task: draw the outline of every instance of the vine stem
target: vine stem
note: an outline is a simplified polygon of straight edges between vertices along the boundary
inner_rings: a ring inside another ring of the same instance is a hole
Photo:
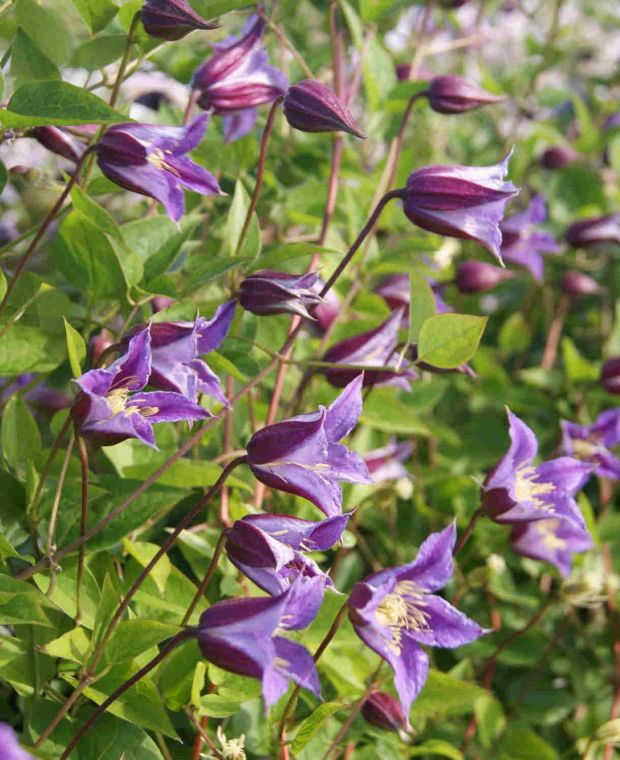
[[[120,621],[131,600],[139,589],[157,563],[174,545],[180,534],[202,510],[207,503],[217,494],[233,470],[238,466],[247,462],[247,456],[244,455],[233,460],[225,467],[216,482],[188,513],[184,517],[162,545],[134,582],[123,598],[100,640],[87,669],[82,675],[78,684],[71,695],[37,740],[35,749],[39,747],[49,736],[71,707],[93,679],[97,667],[103,655],[107,644],[116,626]]]
[[[610,720],[616,719],[620,714],[620,623],[616,598],[616,592],[612,582],[613,567],[611,550],[609,544],[605,543],[601,548],[603,560],[607,595],[607,604],[609,612],[609,621],[613,644],[614,665],[613,698],[610,714]],[[614,752],[614,745],[606,743],[604,751],[604,760],[612,760]]]
[[[47,556],[49,558],[52,571],[50,579],[50,584],[46,595],[50,596],[54,590],[56,574],[55,575],[53,560],[54,538],[60,501],[68,467],[74,444],[73,436],[69,442],[66,449],[65,456],[62,463],[51,511],[46,544]]]
[[[112,91],[109,103],[110,107],[114,108],[117,102],[124,76],[125,71],[127,67],[131,53],[131,49],[134,41],[141,15],[139,10],[134,16],[128,31],[127,39],[123,55]]]
[[[268,145],[273,128],[277,110],[284,96],[279,96],[272,104],[270,109],[262,136],[255,185],[251,198],[242,229],[235,250],[235,256],[239,256],[248,233],[254,211],[255,211],[263,184]]]
[[[540,365],[541,369],[548,371],[552,369],[556,360],[558,348],[564,325],[568,313],[570,302],[569,297],[564,293],[559,300],[557,310],[550,326]]]
[[[212,557],[204,577],[183,618],[181,625],[185,626],[191,617],[197,604],[204,594],[212,579],[217,567],[219,560],[224,548],[226,539],[226,532],[222,531],[218,540]]]
[[[75,168],[73,173],[68,180],[67,184],[54,205],[39,227],[33,239],[24,253],[20,258],[12,278],[8,284],[5,294],[0,303],[0,315],[4,311],[9,299],[21,276],[25,267],[48,228],[61,209],[73,186],[76,183],[85,160],[94,150],[94,146],[89,146],[75,164]]]
[[[140,680],[159,664],[181,643],[194,635],[195,631],[191,628],[185,628],[169,640],[155,657],[109,695],[96,709],[86,722],[82,724],[61,755],[59,760],[66,760],[81,739],[111,704],[115,701],[132,686]]]
[[[472,515],[468,524],[456,543],[453,556],[460,552],[469,539],[480,517],[485,513],[481,506]]]
[[[75,433],[75,440],[77,447],[80,461],[81,471],[81,507],[80,530],[80,537],[86,532],[88,515],[89,481],[89,467],[88,456],[84,439],[79,434],[76,426]],[[83,578],[85,555],[85,544],[83,542],[79,548],[76,581],[76,608],[75,622],[78,626],[81,619],[81,594]]]

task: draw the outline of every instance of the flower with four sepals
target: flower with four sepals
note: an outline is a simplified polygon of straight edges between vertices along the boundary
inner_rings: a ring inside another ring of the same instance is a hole
[[[519,265],[527,269],[537,281],[542,281],[544,269],[544,262],[541,253],[554,254],[559,253],[560,248],[555,238],[549,232],[539,229],[539,225],[547,220],[546,202],[543,196],[538,195],[533,198],[525,211],[512,215],[502,222],[500,226],[502,237],[501,257],[506,261]]]
[[[561,421],[562,433],[562,447],[565,454],[591,464],[593,468],[593,474],[599,477],[614,480],[620,479],[620,460],[614,455],[610,449],[620,444],[620,409],[616,408],[604,411],[592,425],[583,425],[563,420]]]
[[[593,542],[588,530],[571,520],[555,518],[551,518],[514,525],[510,537],[512,549],[518,554],[554,565],[564,577],[568,576],[571,570],[573,554],[587,551],[593,547]]]

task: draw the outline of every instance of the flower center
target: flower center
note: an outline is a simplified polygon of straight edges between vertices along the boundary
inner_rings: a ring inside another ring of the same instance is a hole
[[[171,151],[165,151],[159,148],[154,148],[149,154],[147,158],[149,162],[157,169],[166,171],[176,176],[180,176],[177,170],[168,163],[167,160],[166,155],[172,155]]]
[[[128,407],[129,392],[127,388],[117,388],[108,392],[105,397],[112,411],[112,416],[116,416],[123,413],[127,416],[137,413],[144,417],[150,417],[156,415],[159,411],[159,407],[149,406],[140,407],[133,405]]]
[[[560,521],[556,519],[549,520],[535,521],[535,528],[539,534],[544,545],[549,549],[553,551],[560,550],[566,548],[566,541],[558,537],[555,532],[558,526]]]
[[[389,629],[391,636],[387,646],[400,656],[402,636],[403,631],[411,631],[418,632],[431,630],[428,622],[430,615],[422,609],[427,603],[424,598],[426,592],[413,581],[402,581],[397,583],[395,590],[385,596],[375,612],[375,617],[378,624]]]
[[[583,461],[589,461],[593,459],[600,450],[598,443],[590,439],[582,439],[578,438],[573,440],[572,445],[573,451],[573,455],[577,458]]]
[[[551,483],[542,483],[535,480],[537,475],[535,466],[527,466],[517,469],[514,489],[516,502],[520,502],[524,501],[531,502],[535,509],[553,508],[546,500],[541,497],[554,491],[556,487]]]

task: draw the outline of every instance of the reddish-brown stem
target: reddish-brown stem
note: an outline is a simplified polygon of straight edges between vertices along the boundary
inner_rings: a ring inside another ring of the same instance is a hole
[[[134,16],[130,25],[124,52],[114,84],[109,104],[113,109],[117,102],[124,76],[131,53],[131,50],[140,19],[141,14],[139,10]]]
[[[202,742],[208,745],[213,756],[219,760],[224,760],[224,757],[210,737],[206,734],[204,729],[207,723],[207,717],[203,716],[199,723],[196,719],[191,710],[187,709],[186,712],[196,731]],[[196,744],[195,742],[193,753],[192,760],[197,760],[201,757],[200,752],[196,755]]]
[[[467,542],[469,539],[479,519],[484,513],[483,508],[478,508],[472,515],[469,522],[457,542],[453,554],[454,555],[458,554]]]
[[[199,92],[193,88],[190,92],[183,116],[183,125],[186,125],[190,119],[191,113],[197,101],[199,96]]]
[[[192,760],[200,760],[201,757],[202,747],[204,743],[203,736],[205,730],[207,725],[208,720],[208,716],[202,716],[198,725],[201,731],[197,731],[195,735],[194,742],[192,750]]]
[[[231,523],[229,512],[229,491],[227,486],[223,486],[221,494],[220,501],[219,521],[222,527],[230,527]],[[232,447],[233,413],[232,406],[227,411],[224,423],[224,430],[223,453],[228,454]],[[228,376],[226,384],[226,395],[229,399],[234,393],[234,378]]]
[[[391,188],[395,179],[398,167],[398,161],[403,145],[405,132],[407,127],[411,112],[416,101],[428,95],[428,91],[424,90],[417,93],[410,97],[406,108],[401,119],[398,133],[392,144],[394,152],[390,162],[390,171],[387,182],[387,189]],[[392,145],[389,149],[392,150]]]
[[[610,714],[610,720],[616,719],[620,714],[620,622],[616,597],[616,591],[612,582],[613,572],[612,556],[609,544],[605,543],[601,547],[606,583],[607,603],[609,614],[609,623],[613,644],[614,666],[613,691],[613,699]],[[606,744],[604,752],[604,760],[611,760],[614,752],[614,745]]]
[[[204,577],[183,618],[181,625],[184,626],[188,623],[199,601],[203,596],[213,577],[217,568],[218,562],[224,548],[226,539],[226,533],[222,532],[215,547],[214,552]]]
[[[76,428],[75,435],[75,439],[79,455],[81,470],[81,507],[80,530],[80,536],[84,535],[87,529],[88,507],[89,477],[89,467],[88,456],[84,440],[79,434]],[[81,620],[81,593],[83,577],[85,556],[85,543],[80,546],[78,557],[78,562],[76,578],[76,610],[75,621],[78,625]]]
[[[552,369],[556,361],[559,344],[566,318],[568,313],[570,301],[567,295],[563,294],[559,301],[557,309],[549,329],[540,367],[544,370],[548,371]]]

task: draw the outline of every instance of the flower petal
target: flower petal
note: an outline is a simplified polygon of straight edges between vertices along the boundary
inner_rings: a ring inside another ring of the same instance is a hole
[[[432,594],[424,596],[423,603],[419,603],[419,609],[427,616],[427,623],[429,630],[416,631],[408,630],[404,637],[410,636],[421,644],[446,648],[455,648],[471,642],[487,632],[476,623],[451,605],[441,597]]]
[[[334,402],[328,407],[325,422],[325,431],[329,442],[336,443],[345,438],[355,427],[362,412],[362,393],[363,375],[361,374],[348,384]]]

